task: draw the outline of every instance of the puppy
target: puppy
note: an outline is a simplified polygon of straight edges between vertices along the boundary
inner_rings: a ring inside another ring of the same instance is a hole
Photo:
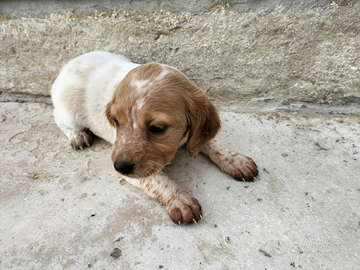
[[[220,128],[220,120],[217,110],[201,90],[194,85],[177,69],[163,64],[151,63],[141,65],[133,63],[124,57],[106,52],[91,52],[74,59],[64,66],[52,87],[51,94],[54,107],[54,116],[56,123],[65,134],[74,149],[81,149],[92,144],[92,133],[113,144],[113,148],[111,157],[115,170],[122,174],[127,181],[143,190],[149,195],[164,205],[172,221],[179,224],[186,223],[195,223],[202,218],[202,211],[199,202],[162,173],[163,168],[171,162],[179,146],[185,142],[189,155],[194,157],[201,151],[223,170],[237,180],[252,181],[258,174],[257,166],[251,158],[231,151],[214,139]]]

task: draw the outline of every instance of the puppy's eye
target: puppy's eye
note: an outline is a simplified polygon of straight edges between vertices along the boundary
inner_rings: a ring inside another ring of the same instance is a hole
[[[119,123],[116,118],[112,119],[114,120],[114,123],[116,127],[119,127]]]
[[[166,130],[166,128],[167,127],[154,125],[149,127],[151,128],[149,129],[150,133],[151,133],[155,135],[159,135],[163,134]]]

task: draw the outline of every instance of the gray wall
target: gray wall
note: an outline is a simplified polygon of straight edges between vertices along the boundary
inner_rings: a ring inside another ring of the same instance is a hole
[[[269,100],[286,101],[290,100],[319,103],[360,102],[360,2],[341,0],[334,1],[320,0],[303,1],[275,0],[213,1],[209,0],[135,1],[0,1],[0,91],[2,100],[36,101],[47,102],[51,85],[63,65],[71,59],[83,53],[95,50],[104,50],[124,55],[139,63],[155,61],[178,67],[213,98],[231,101]]]
[[[68,1],[60,0],[56,1],[42,0],[38,1],[1,1],[1,13],[5,14],[8,18],[31,17],[45,18],[47,14],[60,13],[64,13],[69,10],[87,14],[91,14],[96,10],[111,11],[115,7],[124,10],[134,9],[142,11],[154,12],[161,9],[176,13],[187,11],[192,13],[205,12],[209,10],[216,5],[226,5],[236,12],[245,12],[261,10],[264,14],[272,11],[278,6],[301,10],[312,8],[326,8],[331,1],[327,0],[241,0],[222,1],[210,0],[172,0],[168,1],[152,0],[108,0]],[[344,6],[354,3],[354,0],[334,1],[340,5]]]

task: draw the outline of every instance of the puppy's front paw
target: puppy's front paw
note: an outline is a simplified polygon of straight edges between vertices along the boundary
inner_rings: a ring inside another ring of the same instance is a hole
[[[195,223],[201,219],[202,219],[202,213],[201,206],[198,201],[187,193],[183,191],[180,193],[166,205],[166,209],[172,221],[177,224],[183,224]]]
[[[89,148],[93,140],[93,136],[92,132],[88,130],[85,130],[83,131],[74,132],[74,133],[71,137],[71,138],[70,142],[73,149],[81,149],[81,150],[87,146]]]
[[[258,176],[258,170],[257,166],[253,160],[249,157],[234,152],[230,157],[226,158],[222,164],[221,169],[225,172],[231,175],[234,179],[242,181],[254,181],[254,177]]]

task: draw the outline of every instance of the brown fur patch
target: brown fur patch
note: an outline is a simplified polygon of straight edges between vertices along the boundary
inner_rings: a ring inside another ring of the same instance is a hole
[[[178,196],[168,202],[165,206],[168,213],[170,217],[174,223],[185,224],[193,223],[200,220],[202,215],[202,211],[201,206],[198,201],[187,193],[183,191],[177,195]]]
[[[230,174],[234,179],[242,181],[253,181],[258,175],[258,170],[257,166],[254,161],[250,158],[241,154],[232,151],[227,148],[215,139],[214,139],[205,146],[202,151],[211,158],[211,160],[215,162],[223,172]]]
[[[220,120],[216,109],[208,100],[203,92],[195,86],[180,72],[170,67],[164,67],[154,62],[137,67],[128,73],[116,89],[113,99],[107,106],[106,115],[111,125],[118,129],[112,155],[113,162],[125,162],[134,164],[134,173],[129,177],[144,177],[160,171],[166,165],[170,164],[181,140],[189,131],[188,150],[190,155],[194,156],[201,150],[202,146],[216,135],[220,127]],[[154,134],[150,133],[150,126],[164,126],[166,131],[162,134]],[[114,125],[114,118],[119,122],[119,128]]]

